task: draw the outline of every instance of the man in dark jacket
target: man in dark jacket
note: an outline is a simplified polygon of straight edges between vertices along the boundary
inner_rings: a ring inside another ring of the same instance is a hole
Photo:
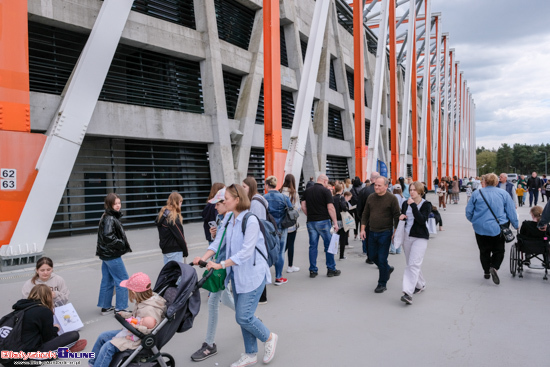
[[[502,189],[503,189],[508,192],[515,204],[515,208],[517,209],[518,205],[518,198],[513,184],[507,181],[508,177],[506,173],[501,173],[499,176],[499,182],[496,186]]]
[[[313,181],[313,177],[310,177],[310,178],[306,185],[306,190],[310,187],[311,187],[316,183]]]
[[[381,175],[377,172],[372,172],[370,178],[371,184],[360,191],[358,197],[357,210],[357,214],[360,222],[362,217],[365,205],[369,196],[374,193],[374,181]],[[369,228],[367,223],[366,230],[366,237],[363,241],[363,254],[367,256],[366,263],[369,264],[374,264],[369,255],[368,250],[368,236]]]
[[[534,205],[536,206],[538,201],[538,197],[539,191],[541,191],[542,186],[542,182],[540,178],[538,177],[536,172],[533,172],[531,177],[527,180],[527,188],[529,192],[529,199],[530,207],[532,207],[533,203],[533,198],[534,200]]]

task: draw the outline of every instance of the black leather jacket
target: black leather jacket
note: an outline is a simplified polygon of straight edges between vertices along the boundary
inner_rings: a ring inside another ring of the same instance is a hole
[[[96,251],[96,255],[102,260],[110,260],[118,258],[128,252],[132,252],[120,220],[123,214],[112,209],[107,209],[100,220],[98,232],[98,238]]]

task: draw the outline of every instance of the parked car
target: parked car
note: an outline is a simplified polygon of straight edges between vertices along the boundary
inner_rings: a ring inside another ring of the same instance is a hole
[[[518,174],[514,173],[508,173],[507,176],[507,182],[512,182],[510,183],[516,184],[518,180],[519,179]]]

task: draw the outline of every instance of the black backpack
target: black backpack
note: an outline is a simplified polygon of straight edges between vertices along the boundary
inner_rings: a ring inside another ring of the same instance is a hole
[[[0,319],[0,350],[7,351],[21,351],[25,345],[22,339],[22,328],[24,313],[31,308],[39,306],[37,303],[24,309],[13,311]]]

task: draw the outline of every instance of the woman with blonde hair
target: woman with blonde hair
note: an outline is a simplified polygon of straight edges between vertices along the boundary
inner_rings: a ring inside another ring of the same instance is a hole
[[[55,351],[61,347],[70,347],[70,352],[77,352],[83,350],[87,344],[87,340],[79,340],[79,333],[75,331],[67,332],[58,336],[59,326],[53,324],[54,317],[53,308],[54,310],[53,295],[51,288],[45,284],[37,284],[29,292],[28,298],[19,300],[12,306],[15,311],[24,310],[23,322],[21,332],[21,339],[24,343],[23,352],[31,352],[42,351],[40,352]]]
[[[494,284],[500,284],[500,280],[497,273],[504,258],[505,250],[505,242],[504,238],[501,234],[501,226],[508,226],[511,224],[516,230],[518,227],[518,220],[514,202],[511,197],[506,191],[496,187],[499,181],[498,177],[493,173],[485,176],[486,187],[475,191],[472,196],[466,207],[466,217],[472,224],[480,253],[480,260],[484,273],[485,280],[492,277]]]
[[[159,245],[162,251],[165,264],[170,261],[182,262],[188,255],[188,250],[184,235],[183,224],[183,219],[181,213],[181,206],[183,202],[182,196],[177,192],[172,192],[167,200],[166,204],[160,211],[155,222],[157,225],[159,236]]]

